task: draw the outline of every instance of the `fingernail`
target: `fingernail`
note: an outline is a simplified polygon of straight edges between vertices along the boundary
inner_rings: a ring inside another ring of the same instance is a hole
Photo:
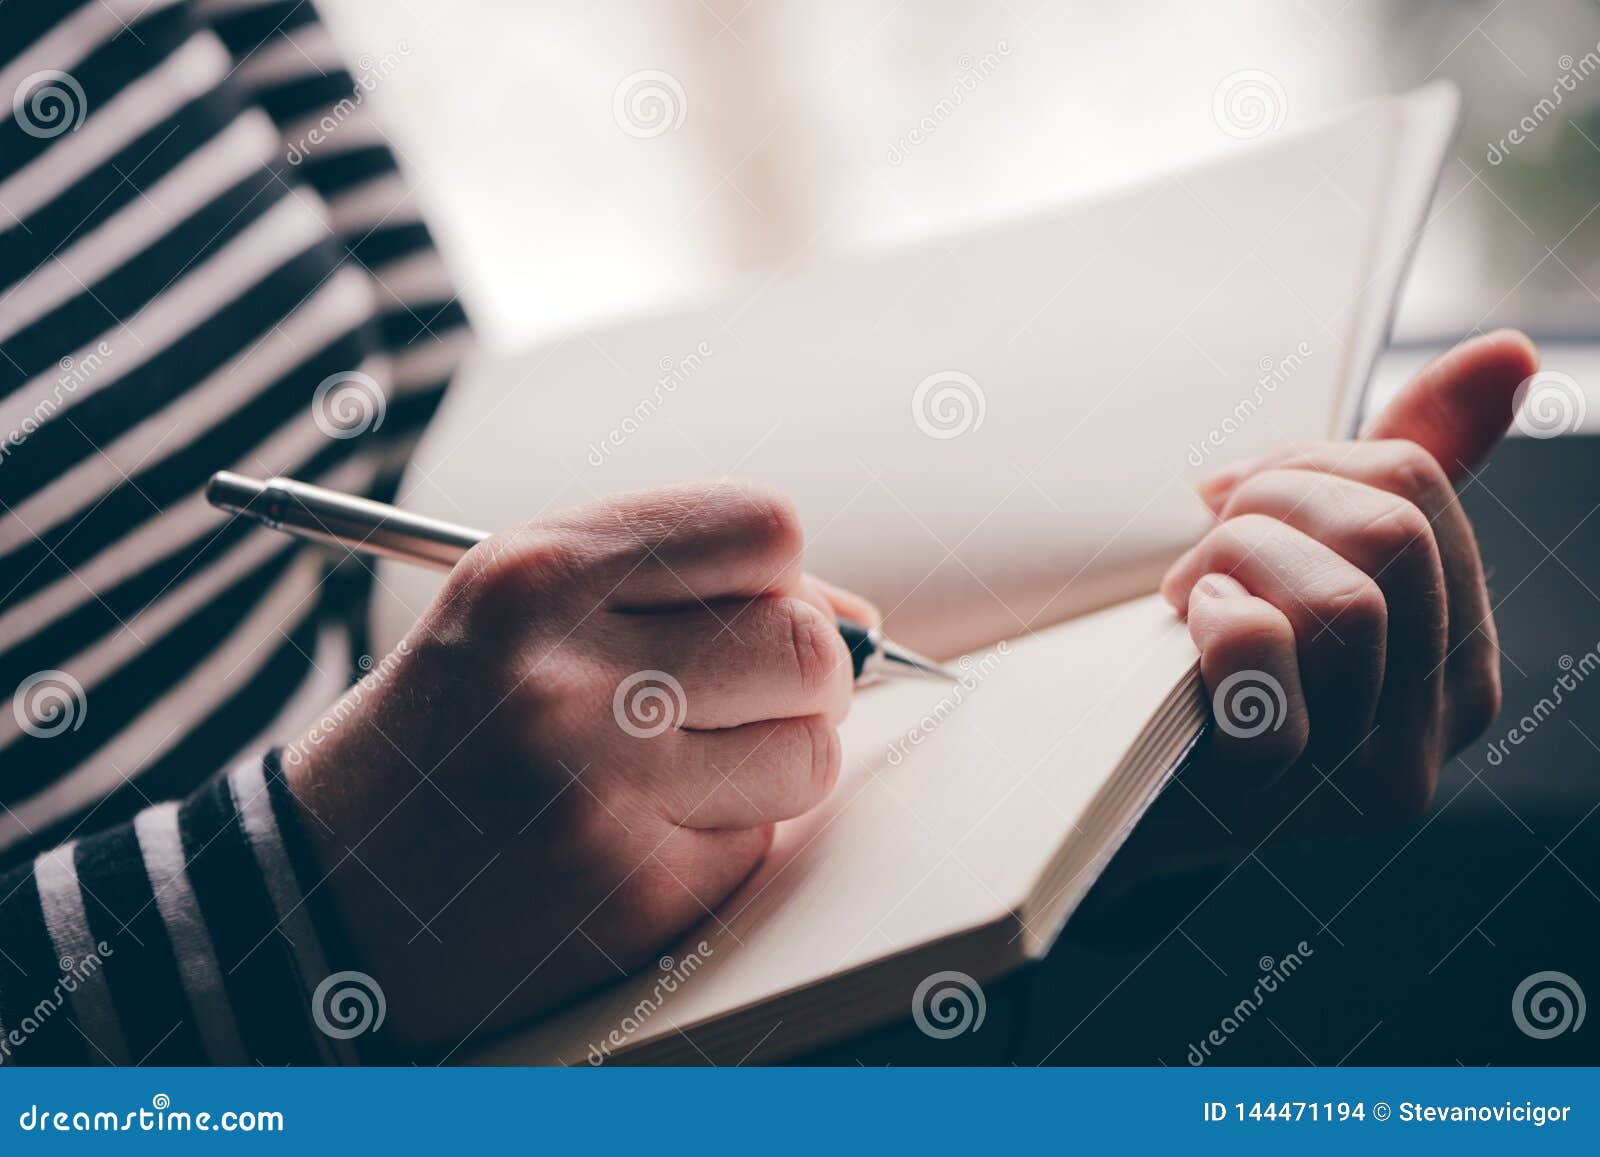
[[[1237,580],[1226,574],[1214,573],[1202,576],[1197,582],[1195,589],[1204,596],[1214,598],[1234,598],[1248,595],[1248,591]]]

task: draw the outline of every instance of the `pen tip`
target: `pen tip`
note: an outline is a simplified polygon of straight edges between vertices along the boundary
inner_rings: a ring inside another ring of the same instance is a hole
[[[898,644],[884,643],[881,650],[882,657],[896,672],[906,676],[953,681],[958,678],[958,673],[948,666],[943,665]]]

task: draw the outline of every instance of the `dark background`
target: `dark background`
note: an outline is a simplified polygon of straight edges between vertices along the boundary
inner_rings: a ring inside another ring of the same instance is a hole
[[[1600,516],[1600,439],[1590,436],[1508,440],[1461,493],[1484,552],[1503,650],[1504,707],[1487,734],[1446,767],[1433,806],[1423,820],[1363,841],[1306,848],[1266,848],[1244,864],[1146,886],[1114,901],[1092,894],[1045,963],[984,986],[989,1010],[980,1030],[948,1040],[928,1039],[908,1020],[799,1059],[819,1064],[1188,1064],[1187,1055],[1256,987],[1262,956],[1280,960],[1304,939],[1313,953],[1205,1063],[1230,1065],[1556,1065],[1600,1063],[1600,1013],[1587,1015],[1582,1027],[1542,1041],[1523,1035],[1512,1018],[1512,992],[1531,973],[1554,969],[1574,977],[1590,1000],[1600,996],[1600,673],[1593,675],[1496,767],[1487,762],[1488,747],[1556,685],[1562,655],[1576,661],[1600,644]]]

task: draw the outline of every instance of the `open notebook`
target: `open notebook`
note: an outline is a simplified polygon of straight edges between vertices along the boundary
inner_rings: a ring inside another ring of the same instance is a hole
[[[808,569],[861,591],[887,610],[890,634],[938,657],[966,655],[961,684],[891,684],[862,689],[844,730],[846,770],[834,798],[813,814],[781,826],[774,852],[732,898],[653,967],[487,1048],[479,1059],[508,1063],[773,1059],[909,1012],[923,979],[953,969],[980,981],[1042,954],[1195,738],[1207,714],[1185,628],[1151,592],[1165,566],[1208,522],[1192,484],[1219,467],[1292,439],[1350,433],[1457,116],[1455,91],[1435,85],[1146,185],[1034,220],[748,288],[704,307],[578,336],[512,360],[481,360],[464,372],[421,448],[403,491],[408,507],[478,525],[503,526],[604,493],[725,474],[759,478],[794,496],[808,530]],[[376,642],[392,646],[438,587],[436,575],[388,566],[374,614]]]

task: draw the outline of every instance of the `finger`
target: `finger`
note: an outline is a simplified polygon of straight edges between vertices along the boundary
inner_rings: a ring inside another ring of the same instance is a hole
[[[1277,606],[1293,626],[1311,725],[1310,744],[1318,753],[1342,758],[1371,733],[1384,672],[1387,610],[1381,590],[1371,578],[1328,547],[1278,520],[1250,513],[1220,524],[1172,566],[1163,582],[1163,593],[1174,607],[1186,611],[1192,587],[1206,573],[1230,574],[1255,596]]]
[[[1479,462],[1501,438],[1512,421],[1515,394],[1520,384],[1537,371],[1540,355],[1530,339],[1518,331],[1504,329],[1460,344],[1424,367],[1383,410],[1361,437],[1366,441],[1405,440],[1424,448],[1452,482]],[[1233,486],[1248,475],[1278,465],[1302,448],[1290,447],[1255,460],[1232,464],[1201,484],[1201,494],[1214,511],[1221,508]]]
[[[549,519],[543,526],[576,542],[605,602],[613,606],[641,608],[792,591],[800,578],[804,541],[802,526],[793,505],[778,493],[746,483],[717,482],[666,487],[607,499]]]
[[[1397,495],[1334,475],[1295,470],[1270,470],[1252,476],[1237,488],[1224,511],[1225,519],[1253,513],[1277,519],[1327,546],[1371,577],[1382,591],[1387,610],[1386,665],[1370,748],[1375,759],[1351,761],[1345,780],[1353,796],[1390,815],[1409,816],[1419,813],[1432,794],[1442,751],[1443,665],[1448,629],[1444,572],[1430,522],[1416,505]]]
[[[680,825],[699,828],[748,828],[800,816],[822,801],[836,784],[841,764],[841,747],[836,725],[821,715],[790,719],[768,720],[720,730],[680,732],[665,797],[667,818]]]
[[[837,616],[849,619],[864,626],[875,627],[882,623],[883,615],[877,606],[856,593],[834,585],[814,576],[807,575],[806,579]]]
[[[1264,787],[1295,762],[1304,750],[1310,727],[1300,679],[1294,629],[1287,616],[1267,601],[1252,596],[1236,579],[1224,574],[1205,574],[1196,581],[1188,598],[1189,633],[1201,655],[1201,672],[1216,723],[1210,744],[1218,757],[1207,765],[1225,771],[1229,782],[1214,785],[1225,792]],[[1208,785],[1195,785],[1202,793]]]
[[[767,597],[743,602],[724,601],[650,614],[615,615],[606,643],[613,665],[635,675],[666,674],[678,684],[677,703],[661,703],[675,713],[677,726],[693,729],[727,728],[762,720],[821,715],[840,722],[848,711],[852,689],[852,662],[834,617],[800,597]],[[619,692],[618,710],[628,714],[628,695]],[[635,680],[641,690],[652,682],[647,678]]]
[[[1414,442],[1392,440],[1350,443],[1326,442],[1290,447],[1261,461],[1255,471],[1274,469],[1297,470],[1334,474],[1405,499],[1418,507],[1430,522],[1439,553],[1446,587],[1448,629],[1445,664],[1445,738],[1448,751],[1458,750],[1487,727],[1499,708],[1500,690],[1497,637],[1477,543],[1470,523],[1442,467]],[[1240,478],[1225,494],[1221,510],[1244,480]]]
[[[1480,462],[1502,437],[1513,419],[1514,395],[1519,385],[1538,370],[1539,351],[1525,335],[1515,330],[1501,330],[1459,344],[1423,368],[1380,413],[1364,436],[1371,439],[1405,439],[1423,445],[1454,481]]]

